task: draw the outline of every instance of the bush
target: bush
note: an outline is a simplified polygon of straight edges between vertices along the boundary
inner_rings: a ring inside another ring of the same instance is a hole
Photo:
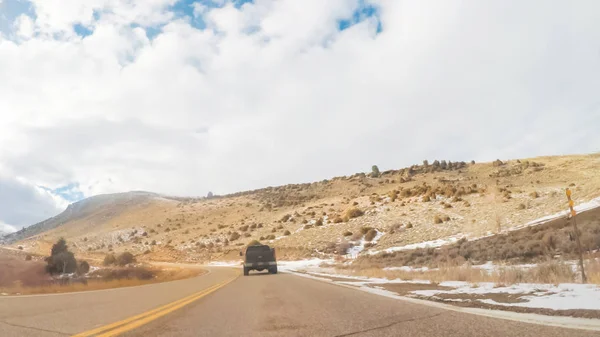
[[[372,227],[362,227],[360,230],[360,231],[362,235],[366,235],[371,229],[372,231]]]
[[[373,165],[372,167],[372,171],[371,176],[374,178],[376,178],[380,176],[380,172],[377,166],[378,165]]]
[[[448,215],[444,215],[442,218],[443,221],[446,222],[451,220],[451,219]]]
[[[107,266],[116,264],[116,257],[113,255],[115,254],[107,254],[104,259],[103,261],[103,265]]]
[[[365,241],[371,242],[369,241],[371,241],[376,237],[377,233],[378,232],[374,229],[370,229],[365,235]]]
[[[264,239],[269,240],[273,240],[275,239],[275,235],[271,235],[273,234],[266,236],[266,238]]]
[[[152,240],[151,245],[156,245],[156,240]]]
[[[46,272],[50,274],[72,273],[76,271],[77,267],[77,262],[72,252],[68,251],[68,247],[66,243],[65,239],[61,238],[53,246],[51,250],[51,255],[45,259],[47,263]]]
[[[337,223],[335,224],[343,222],[343,220],[340,216],[336,216],[338,217],[334,218],[333,223]]]
[[[243,232],[247,231],[249,227],[248,225],[244,225],[240,227],[239,226],[239,230]]]
[[[230,235],[229,240],[230,241],[234,241],[240,238],[240,234],[238,232],[234,232]]]
[[[291,215],[289,214],[284,215],[281,219],[281,222],[287,222],[291,217]]]
[[[436,215],[434,218],[434,224],[439,224],[443,223],[443,221],[440,216]]]
[[[82,261],[81,263],[80,261],[78,268],[77,273],[81,275],[86,274],[89,272],[90,268],[90,266],[88,262],[86,261]]]
[[[31,261],[32,260],[32,256],[31,255],[27,255],[25,259],[27,261]]]
[[[283,233],[286,237],[287,236],[291,235],[291,232],[288,230],[287,230]]]
[[[347,242],[342,242],[336,245],[336,252],[340,255],[346,255],[349,249],[352,248],[353,245],[351,243]]]
[[[133,254],[129,252],[123,252],[123,253],[119,255],[116,259],[117,264],[120,266],[124,266],[135,262],[135,258]]]
[[[323,226],[323,222],[322,218],[320,218],[315,222],[315,226]]]
[[[431,200],[430,196],[428,195],[426,195],[422,198],[422,202],[430,202]]]
[[[253,240],[249,242],[248,245],[248,246],[252,246],[261,245],[261,243],[257,240]]]
[[[518,206],[518,210],[522,210],[526,209],[526,205],[522,203],[521,202]]]
[[[536,191],[534,191],[530,193],[529,196],[534,199],[538,198],[539,196],[538,192]]]
[[[413,228],[413,225],[410,221],[406,226],[407,229]]]
[[[364,213],[363,211],[357,208],[351,208],[346,211],[346,215],[349,219],[358,217],[363,215]]]
[[[353,235],[353,233],[349,231],[345,231],[343,234],[344,238],[345,237]]]

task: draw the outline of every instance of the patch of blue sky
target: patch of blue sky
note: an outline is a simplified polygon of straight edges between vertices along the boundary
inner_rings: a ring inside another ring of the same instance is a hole
[[[33,20],[37,17],[33,6],[30,1],[22,0],[4,0],[0,2],[0,32],[7,34],[13,31],[16,18],[23,14],[30,16]]]
[[[359,1],[359,7],[355,10],[351,17],[344,19],[338,21],[338,30],[342,31],[351,27],[367,19],[371,18],[375,18],[377,25],[376,34],[380,33],[383,29],[383,26],[380,18],[379,9],[375,5],[371,4],[364,0]]]
[[[80,36],[85,37],[90,35],[94,32],[91,29],[78,23],[72,26],[76,34]]]
[[[80,187],[78,183],[72,183],[55,189],[51,189],[43,188],[56,195],[57,195],[70,202],[75,202],[83,199],[84,197],[83,193],[80,191]]]

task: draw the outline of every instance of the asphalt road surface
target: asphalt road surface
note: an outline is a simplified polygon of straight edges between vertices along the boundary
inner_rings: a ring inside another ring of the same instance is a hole
[[[126,336],[381,336],[487,336],[551,337],[556,336],[600,336],[598,332],[552,327],[491,318],[392,299],[284,273],[275,275],[261,274],[237,277],[241,271],[228,268],[210,268],[211,273],[192,279],[130,288],[57,295],[21,297],[0,297],[0,336],[66,336],[82,333],[86,336],[107,336],[119,334]],[[175,306],[168,304],[193,294],[198,295]],[[165,309],[156,309],[157,314],[139,315],[162,305]]]

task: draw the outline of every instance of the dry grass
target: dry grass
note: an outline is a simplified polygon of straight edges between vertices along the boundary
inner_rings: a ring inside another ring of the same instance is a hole
[[[59,293],[74,292],[109,289],[116,288],[137,286],[178,280],[199,276],[207,271],[199,269],[181,269],[153,270],[153,277],[149,279],[130,278],[126,278],[106,280],[88,280],[87,284],[79,283],[73,283],[65,285],[56,284],[39,286],[26,286],[19,284],[8,287],[0,287],[0,293],[15,294],[36,294]]]
[[[355,269],[349,268],[338,267],[337,270],[340,274],[378,278],[413,280],[429,280],[436,283],[447,281],[461,281],[474,283],[481,282],[492,282],[498,284],[510,285],[518,283],[545,283],[554,284],[579,282],[578,275],[572,271],[571,266],[558,261],[551,261],[530,269],[524,269],[507,266],[501,267],[490,273],[484,270],[467,265],[459,266],[446,266],[435,270],[419,271],[385,270],[376,267]],[[589,268],[588,277],[590,283],[600,284],[600,263],[596,262],[591,262],[589,266],[593,265],[595,269]]]

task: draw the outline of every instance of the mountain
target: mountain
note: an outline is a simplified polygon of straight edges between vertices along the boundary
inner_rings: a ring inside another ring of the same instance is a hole
[[[9,241],[23,246],[27,251],[46,252],[57,238],[65,237],[74,251],[80,254],[102,256],[110,251],[118,252],[127,250],[148,259],[197,261],[235,256],[241,247],[255,239],[278,247],[278,257],[307,257],[344,251],[352,245],[351,254],[366,254],[387,249],[402,249],[406,247],[418,247],[423,241],[438,244],[455,241],[461,238],[476,238],[516,229],[540,218],[565,211],[568,205],[563,189],[571,188],[576,205],[596,205],[600,200],[600,176],[596,173],[600,164],[600,154],[586,155],[558,156],[516,160],[498,160],[488,163],[431,161],[397,170],[390,170],[373,175],[362,173],[310,183],[272,187],[213,198],[174,198],[146,192],[134,192],[97,196],[75,203],[60,215],[8,236]]]
[[[67,209],[58,215],[18,231],[5,235],[3,239],[5,242],[10,243],[33,237],[64,225],[68,226],[73,224],[86,223],[77,229],[83,231],[94,230],[93,225],[104,222],[126,210],[133,205],[138,205],[153,198],[158,197],[156,193],[142,192],[128,192],[124,193],[101,195],[95,196],[70,204]]]

